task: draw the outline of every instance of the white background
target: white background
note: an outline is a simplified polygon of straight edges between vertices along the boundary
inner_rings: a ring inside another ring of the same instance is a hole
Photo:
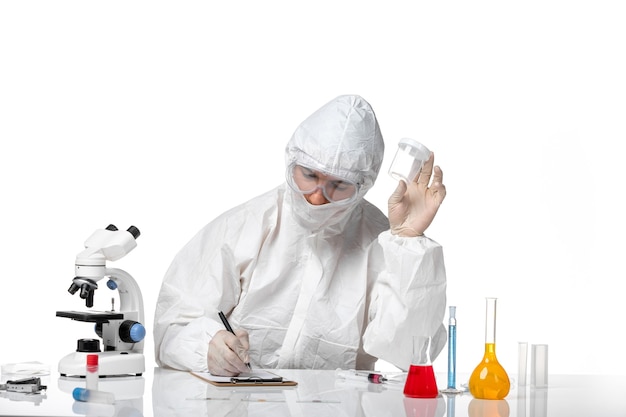
[[[498,297],[497,356],[511,375],[517,372],[517,341],[549,344],[550,373],[626,374],[622,341],[625,218],[623,148],[626,131],[626,8],[621,1],[441,1],[425,6],[416,2],[269,1],[227,2],[166,2],[8,1],[0,3],[0,138],[1,218],[0,363],[40,360],[52,364],[75,349],[77,338],[92,337],[91,325],[55,317],[56,310],[85,310],[83,301],[67,292],[74,272],[74,258],[91,232],[114,222],[121,230],[135,224],[142,232],[137,248],[125,258],[108,266],[127,270],[142,287],[149,334],[146,343],[147,366],[153,366],[152,319],[161,279],[175,254],[201,227],[223,211],[283,182],[283,148],[296,126],[313,111],[339,94],[360,94],[374,106],[388,148],[379,181],[367,198],[384,210],[395,183],[385,174],[400,137],[416,138],[434,151],[449,194],[428,234],[444,246],[448,278],[448,304],[458,306],[458,371],[470,373],[483,356],[485,296]],[[96,291],[96,308],[108,309],[111,296],[106,288]],[[435,362],[436,372],[446,372],[445,350]]]

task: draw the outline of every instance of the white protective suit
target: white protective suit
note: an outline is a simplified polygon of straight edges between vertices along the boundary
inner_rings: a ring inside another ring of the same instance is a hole
[[[253,366],[264,368],[373,369],[377,357],[407,370],[411,361],[413,334],[430,334],[434,336],[432,359],[440,352],[447,340],[443,323],[446,301],[446,281],[443,255],[441,246],[425,236],[408,238],[391,235],[387,216],[363,198],[374,183],[383,160],[384,144],[373,109],[360,96],[340,96],[314,113],[298,127],[285,149],[287,166],[295,161],[361,184],[357,199],[348,205],[329,204],[313,206],[285,184],[228,211],[205,226],[177,255],[166,274],[159,294],[154,322],[155,356],[158,365],[183,370],[207,371],[207,347],[213,335],[224,328],[217,313],[224,310],[232,326],[249,331],[250,359]]]

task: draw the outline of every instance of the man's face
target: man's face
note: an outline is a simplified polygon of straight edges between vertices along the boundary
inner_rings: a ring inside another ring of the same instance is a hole
[[[345,203],[351,201],[356,197],[357,191],[357,185],[351,182],[340,178],[327,175],[321,172],[299,165],[294,165],[292,172],[293,183],[299,192],[303,194],[306,200],[313,205],[320,205],[332,202],[337,203]]]

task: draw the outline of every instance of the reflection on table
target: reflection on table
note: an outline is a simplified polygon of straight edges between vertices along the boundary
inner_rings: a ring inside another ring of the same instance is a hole
[[[549,388],[535,389],[528,386],[513,386],[508,396],[500,401],[474,399],[469,392],[448,395],[443,393],[434,399],[410,399],[403,396],[403,381],[393,384],[377,384],[353,382],[335,378],[335,371],[295,370],[281,370],[275,371],[284,377],[298,382],[298,386],[281,388],[216,387],[187,373],[155,368],[152,394],[154,416],[253,416],[312,416],[329,415],[335,417],[355,417],[359,416],[394,417],[548,417],[601,415],[606,416],[626,416],[626,401],[622,400],[626,387],[626,381],[623,377],[601,376],[551,376]]]
[[[549,388],[540,389],[512,384],[510,393],[504,400],[496,401],[474,399],[468,392],[454,395],[440,394],[436,399],[411,399],[404,397],[402,377],[396,384],[375,384],[337,379],[334,371],[302,370],[275,370],[283,377],[297,381],[298,386],[281,388],[232,387],[216,387],[186,372],[156,368],[150,369],[140,377],[107,378],[100,381],[99,388],[104,391],[115,392],[116,405],[105,405],[75,402],[70,394],[75,387],[84,385],[84,380],[48,375],[41,380],[49,388],[40,394],[30,395],[0,391],[0,416],[83,416],[131,417],[148,416],[162,417],[177,416],[247,416],[272,416],[390,417],[584,417],[591,416],[626,417],[626,378],[619,376],[566,376],[550,375]],[[437,382],[444,383],[446,377],[437,375]],[[460,374],[458,381],[467,381]],[[1,383],[7,380],[3,374]]]
[[[41,384],[47,386],[46,390],[36,394],[0,391],[0,416],[66,416],[139,417],[144,415],[144,397],[146,381],[145,376],[132,376],[101,378],[98,383],[98,390],[113,393],[115,400],[115,404],[103,404],[75,401],[72,396],[73,390],[77,387],[85,388],[85,379],[77,377],[62,377],[57,374],[40,376]],[[1,382],[24,379],[24,376],[16,375],[2,375]],[[150,411],[145,415],[151,415]]]

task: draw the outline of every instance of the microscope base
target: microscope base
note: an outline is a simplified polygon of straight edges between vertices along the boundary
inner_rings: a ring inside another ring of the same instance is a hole
[[[58,370],[61,376],[74,377],[86,377],[86,358],[88,354],[97,354],[99,357],[99,377],[120,376],[141,376],[145,370],[145,359],[143,353],[128,351],[108,351],[106,352],[74,352],[61,359],[58,366]]]

